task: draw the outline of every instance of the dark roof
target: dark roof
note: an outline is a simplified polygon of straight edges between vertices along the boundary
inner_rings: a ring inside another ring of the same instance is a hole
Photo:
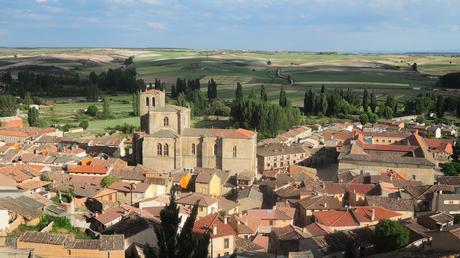
[[[309,233],[305,233],[302,228],[292,225],[288,225],[284,227],[276,227],[272,228],[273,233],[275,234],[278,240],[299,240],[307,238],[311,236]]]
[[[66,242],[64,246],[67,249],[92,249],[99,250],[100,248],[100,240],[96,239],[77,239],[75,240]]]
[[[102,232],[104,235],[119,234],[124,235],[125,238],[128,238],[138,233],[150,228],[153,228],[155,224],[160,221],[155,221],[150,219],[144,218],[136,214],[130,214],[129,216],[123,217],[123,219],[117,223],[111,226],[106,230]]]
[[[338,199],[333,196],[310,196],[305,198],[304,198],[297,202],[300,206],[307,210],[338,210],[342,208],[342,204],[341,203]]]
[[[264,248],[254,243],[249,240],[243,238],[237,237],[235,237],[234,248],[237,250],[235,251],[240,253],[244,252],[248,252],[261,250]]]
[[[399,211],[414,211],[414,200],[410,199],[392,198],[388,197],[372,196],[366,196],[366,199],[368,206],[380,206],[390,210]]]
[[[444,194],[436,194],[433,198],[432,202],[436,203],[435,207],[437,207],[436,211],[447,212],[455,212],[460,211],[460,203],[454,204],[445,204],[446,201],[452,200],[460,200],[460,193],[450,194],[446,194],[442,193]]]
[[[211,171],[201,171],[197,176],[195,180],[195,183],[209,184],[211,182],[212,178],[212,177],[216,174]]]
[[[436,176],[436,181],[440,184],[452,185],[459,186],[460,186],[460,176],[438,176],[437,178]]]
[[[265,157],[270,156],[287,155],[291,154],[304,153],[306,152],[304,148],[303,148],[301,144],[293,144],[289,146],[289,145],[277,143],[272,143],[274,144],[269,144],[262,146],[257,147],[257,155],[263,156]]]
[[[0,208],[15,212],[23,216],[27,219],[32,219],[36,218],[40,216],[40,211],[36,208],[26,205],[22,202],[20,200],[9,197],[3,197],[5,198],[0,198]]]
[[[100,238],[100,249],[101,251],[118,250],[124,250],[124,239],[123,235],[101,235]]]
[[[38,232],[26,231],[28,232],[24,232],[19,238],[18,241],[23,242],[38,243],[54,245],[63,245],[68,241],[69,235],[52,233]]]
[[[414,157],[396,157],[396,156],[389,158],[388,155],[379,154],[373,153],[368,153],[367,155],[355,154],[342,155],[338,158],[342,160],[359,161],[365,161],[385,163],[389,163],[408,164],[424,166],[429,167],[433,167],[436,165],[424,158]]]

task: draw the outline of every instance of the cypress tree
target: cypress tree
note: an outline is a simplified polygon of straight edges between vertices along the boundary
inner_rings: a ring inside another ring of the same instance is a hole
[[[286,107],[288,103],[286,94],[284,87],[282,87],[280,91],[279,101],[279,105],[282,107]]]
[[[28,112],[28,120],[29,126],[38,126],[39,115],[39,111],[35,108],[30,108]]]
[[[368,88],[365,88],[363,93],[363,97],[362,104],[364,112],[367,112],[368,111],[369,103],[369,95],[367,89]]]
[[[242,101],[243,99],[243,92],[241,83],[238,82],[237,85],[235,96],[235,100],[238,101]]]
[[[377,103],[376,96],[373,90],[370,97],[370,108],[372,112],[372,113],[376,113]]]
[[[104,97],[103,100],[103,118],[106,119],[110,117],[110,110],[109,101],[107,97]]]
[[[183,227],[179,233],[178,231],[181,220],[179,216],[179,208],[176,203],[174,190],[171,190],[170,202],[160,213],[161,224],[155,228],[155,233],[158,240],[158,257],[171,258],[188,257],[192,258],[207,257],[209,242],[209,234],[199,237],[192,232],[197,215],[198,209],[198,204],[195,204],[190,215],[185,222]]]
[[[260,91],[260,98],[262,101],[266,101],[268,100],[267,93],[266,93],[264,85],[262,85]]]
[[[138,116],[140,115],[139,108],[139,92],[136,92],[132,94],[132,101],[133,114],[134,116]]]

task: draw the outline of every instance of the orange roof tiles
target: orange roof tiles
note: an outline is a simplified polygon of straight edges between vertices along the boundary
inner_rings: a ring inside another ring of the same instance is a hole
[[[83,173],[92,174],[105,174],[109,171],[108,170],[106,166],[101,166],[81,165],[68,165],[67,168],[67,172],[72,173],[80,173],[85,174]]]
[[[195,221],[193,228],[193,232],[200,234],[204,234],[209,233],[212,238],[227,236],[236,234],[232,227],[226,223],[223,217],[217,213],[213,213]],[[216,232],[212,229],[216,226]]]
[[[385,208],[376,206],[364,206],[360,207],[354,207],[347,210],[341,211],[321,211],[313,212],[313,215],[320,224],[330,227],[348,227],[359,226],[363,223],[376,222],[383,219],[388,219],[395,218],[401,216],[401,214]]]
[[[154,95],[161,93],[161,92],[160,90],[152,89],[148,89],[150,90],[146,90],[141,93],[152,94],[156,94]]]
[[[4,130],[0,130],[0,135],[8,136],[19,137],[27,137],[30,135],[24,132],[16,131]]]

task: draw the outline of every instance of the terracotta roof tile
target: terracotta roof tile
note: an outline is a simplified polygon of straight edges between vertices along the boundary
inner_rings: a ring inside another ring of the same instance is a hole
[[[224,236],[233,235],[237,234],[235,232],[230,225],[225,223],[223,217],[217,213],[214,213],[201,218],[195,221],[194,227],[193,228],[193,232],[197,233],[198,234],[210,234],[211,238],[223,237]],[[212,228],[216,226],[217,232],[215,235]]]

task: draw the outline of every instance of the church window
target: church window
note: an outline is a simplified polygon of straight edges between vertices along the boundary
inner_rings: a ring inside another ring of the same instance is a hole
[[[155,107],[155,98],[152,98],[152,106]]]
[[[192,144],[192,154],[195,155],[196,153],[196,145],[194,144]]]
[[[163,153],[164,151],[164,156],[169,156],[169,145],[168,144],[164,144],[164,149]]]
[[[159,143],[157,145],[157,154],[158,156],[162,156],[162,145],[163,144]]]
[[[217,156],[217,144],[214,144],[214,155]]]
[[[149,97],[146,97],[146,104],[148,107],[150,103],[149,102],[150,98],[149,100]]]
[[[233,148],[233,157],[236,158],[237,156],[237,148],[235,145]]]
[[[170,118],[166,117],[164,119],[164,126],[169,126],[169,119]]]

